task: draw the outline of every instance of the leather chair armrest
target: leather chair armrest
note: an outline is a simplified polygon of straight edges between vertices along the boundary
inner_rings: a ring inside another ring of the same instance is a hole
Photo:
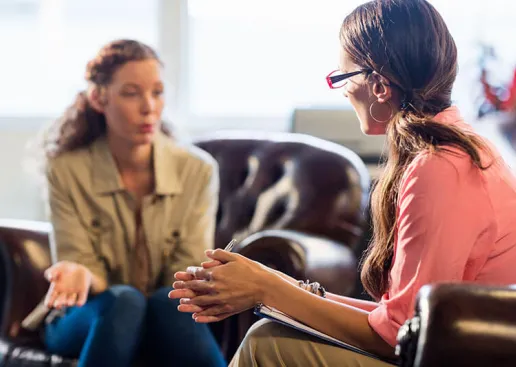
[[[344,295],[349,295],[353,290],[357,274],[356,258],[352,250],[345,245],[322,237],[289,230],[266,230],[258,232],[246,238],[235,247],[234,251],[270,267],[283,272],[299,280],[317,281],[323,285],[327,291]]]
[[[516,366],[516,287],[492,287],[469,284],[442,284],[422,287],[417,297],[415,315],[402,327],[398,335],[398,346],[397,351],[402,361],[401,366],[421,367],[436,366]]]
[[[15,220],[0,219],[0,262],[1,268],[0,275],[0,295],[1,309],[0,336],[25,345],[39,344],[39,337],[36,333],[25,330],[21,326],[21,322],[34,308],[44,296],[48,288],[48,283],[43,276],[43,272],[51,263],[48,245],[48,235],[50,228],[49,223]]]

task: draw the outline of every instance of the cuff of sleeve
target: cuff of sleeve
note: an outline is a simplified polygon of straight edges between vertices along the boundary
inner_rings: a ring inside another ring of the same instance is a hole
[[[399,328],[402,326],[392,318],[389,314],[387,308],[385,304],[380,304],[376,309],[371,312],[368,317],[368,321],[371,328],[386,342],[393,347],[395,347],[397,343],[397,335]]]

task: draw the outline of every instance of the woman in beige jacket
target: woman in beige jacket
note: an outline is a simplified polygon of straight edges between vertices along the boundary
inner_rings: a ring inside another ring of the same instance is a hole
[[[148,365],[221,366],[225,363],[217,345],[207,326],[195,324],[190,316],[177,311],[178,302],[167,299],[176,271],[204,260],[204,250],[213,247],[214,231],[218,192],[218,171],[215,161],[207,154],[192,146],[182,146],[173,140],[160,119],[164,103],[161,65],[156,54],[150,47],[133,40],[119,40],[106,45],[87,66],[86,79],[89,84],[87,91],[79,94],[75,102],[57,122],[46,140],[47,178],[53,237],[52,246],[54,265],[45,272],[50,285],[45,301],[47,307],[61,311],[57,317],[47,318],[45,341],[49,351],[71,357],[79,357],[79,366],[129,366],[142,347]]]

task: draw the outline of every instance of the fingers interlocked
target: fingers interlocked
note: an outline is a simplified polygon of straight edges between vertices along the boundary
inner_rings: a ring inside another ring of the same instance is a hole
[[[176,281],[173,285],[174,289],[187,289],[193,291],[197,294],[206,294],[211,293],[215,291],[214,283],[208,280],[204,280],[194,279],[195,280],[183,281]]]
[[[202,279],[208,281],[209,281],[213,280],[212,271],[211,269],[195,266],[191,266],[187,268],[187,273],[191,274],[196,279]]]

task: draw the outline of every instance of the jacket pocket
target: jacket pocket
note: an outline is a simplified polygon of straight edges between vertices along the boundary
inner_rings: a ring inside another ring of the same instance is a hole
[[[174,253],[181,243],[182,239],[181,231],[178,229],[172,229],[168,235],[165,239],[163,248],[162,253],[163,265],[165,266],[171,264],[174,254]]]
[[[83,221],[85,225],[88,236],[95,252],[99,259],[105,266],[108,274],[111,278],[111,273],[118,267],[117,260],[118,256],[116,256],[115,245],[113,242],[114,238],[114,233],[113,235],[114,228],[111,219],[106,216],[99,214],[93,214],[84,217]]]

